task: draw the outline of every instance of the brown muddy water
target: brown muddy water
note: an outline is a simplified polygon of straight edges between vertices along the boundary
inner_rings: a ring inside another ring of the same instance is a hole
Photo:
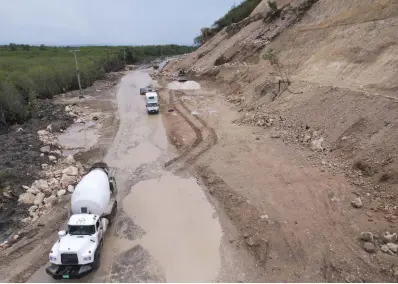
[[[195,180],[187,174],[183,177],[164,170],[162,165],[176,155],[175,149],[168,142],[161,115],[147,115],[145,108],[144,97],[139,95],[139,88],[147,86],[151,81],[147,71],[132,71],[122,78],[117,95],[120,123],[119,130],[104,160],[115,171],[119,189],[119,208],[117,218],[107,233],[101,257],[101,266],[99,270],[80,280],[86,282],[212,282],[217,280],[222,269],[222,261],[221,252],[223,232],[215,210],[206,197],[205,193]],[[99,134],[97,125],[74,125],[58,138],[60,143],[69,149],[86,149],[95,145]],[[53,282],[43,267],[30,278],[28,282]]]

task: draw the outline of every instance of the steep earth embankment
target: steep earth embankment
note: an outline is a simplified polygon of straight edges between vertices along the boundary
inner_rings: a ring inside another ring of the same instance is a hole
[[[266,0],[262,2],[247,19],[227,27],[193,53],[169,63],[162,72],[165,78],[173,78],[180,67],[188,70],[192,78],[197,77],[204,87],[199,91],[173,92],[175,106],[193,121],[199,117],[206,120],[206,126],[214,130],[218,137],[218,143],[197,162],[200,176],[226,211],[266,269],[269,280],[306,281],[392,281],[398,274],[398,264],[396,260],[396,235],[385,234],[396,231],[398,167],[397,135],[398,43],[398,0],[355,0],[351,1],[335,0],[277,1],[279,12],[270,12]],[[180,142],[182,151],[188,148],[183,146],[184,137],[173,127],[173,137]],[[371,237],[364,236],[360,237],[360,232],[372,232]],[[214,117],[215,112],[223,113],[222,117]],[[269,218],[268,225],[260,223]],[[263,133],[272,139],[263,139]]]

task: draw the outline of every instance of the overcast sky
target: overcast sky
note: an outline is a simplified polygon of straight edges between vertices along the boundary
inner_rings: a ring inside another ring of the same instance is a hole
[[[58,45],[96,44],[101,45],[130,45],[163,44],[173,43],[180,44],[192,44],[195,36],[199,34],[201,27],[209,26],[228,11],[234,3],[239,4],[241,0],[0,0],[0,44],[16,43]]]

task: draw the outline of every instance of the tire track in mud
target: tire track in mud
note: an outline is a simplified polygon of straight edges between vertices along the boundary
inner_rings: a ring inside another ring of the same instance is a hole
[[[195,155],[189,158],[186,162],[186,164],[191,165],[201,156],[208,151],[215,145],[218,143],[218,137],[214,129],[209,127],[206,121],[198,116],[195,116],[195,119],[199,121],[206,130],[209,131],[209,135],[205,141],[207,144],[202,150]],[[191,112],[184,102],[181,99],[180,104],[189,114]]]
[[[203,138],[202,131],[184,114],[177,106],[174,100],[174,92],[173,90],[169,90],[169,105],[184,119],[193,130],[195,132],[196,138],[193,144],[186,149],[181,154],[165,163],[164,166],[167,167],[179,161],[190,154],[196,147],[198,147],[201,142],[203,142]]]
[[[176,104],[175,99],[175,95],[173,90],[169,90],[169,105],[176,110],[176,111],[193,130],[196,136],[194,143],[185,150],[178,156],[166,162],[164,166],[167,167],[180,161],[186,158],[185,162],[183,162],[184,166],[179,168],[177,171],[185,169],[185,166],[194,164],[200,157],[218,143],[218,138],[216,133],[214,129],[208,126],[207,122],[203,119],[197,116],[193,116],[201,125],[203,129],[199,128],[189,117],[191,115],[191,111],[183,101],[184,100],[179,100]],[[206,130],[209,133],[205,139],[203,134]],[[195,149],[203,148],[195,154]],[[182,107],[183,110],[179,109],[178,105]]]

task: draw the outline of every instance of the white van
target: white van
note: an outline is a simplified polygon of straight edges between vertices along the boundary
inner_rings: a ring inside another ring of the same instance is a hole
[[[156,115],[159,111],[158,98],[158,96],[156,92],[147,92],[146,95],[146,109],[148,113],[156,113]]]

